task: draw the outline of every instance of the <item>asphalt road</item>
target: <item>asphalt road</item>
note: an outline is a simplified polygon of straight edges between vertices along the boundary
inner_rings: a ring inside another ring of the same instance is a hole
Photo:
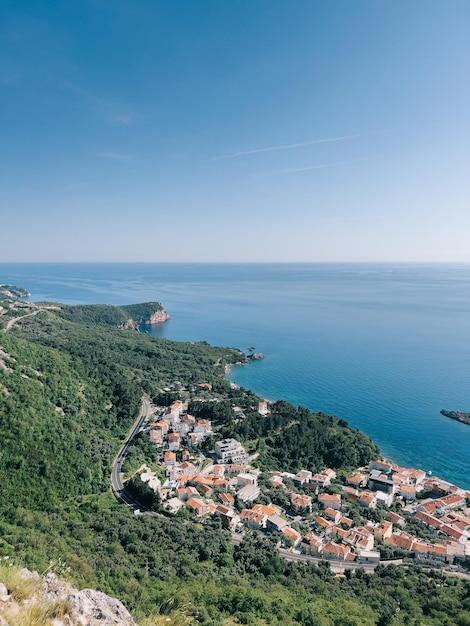
[[[125,488],[122,479],[122,467],[132,440],[141,429],[148,418],[152,413],[152,407],[150,402],[143,400],[140,413],[133,425],[131,430],[118,453],[113,463],[111,477],[111,486],[116,497],[130,506],[135,509],[145,510],[146,509],[130,495]]]

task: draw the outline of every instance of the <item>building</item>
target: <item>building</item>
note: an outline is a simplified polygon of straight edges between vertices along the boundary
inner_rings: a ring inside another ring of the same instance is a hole
[[[250,485],[257,485],[257,476],[251,473],[240,473],[237,477],[237,485],[241,486]]]
[[[192,513],[198,517],[202,516],[208,512],[208,505],[200,499],[195,497],[191,497],[193,498],[188,499],[186,504]]]
[[[312,503],[312,499],[310,496],[299,494],[294,493],[291,497],[291,505],[293,510],[297,513],[305,513],[311,511]]]
[[[396,489],[396,485],[394,479],[383,473],[378,470],[372,470],[369,477],[369,489],[373,491],[382,491],[389,494],[394,494]]]
[[[228,463],[246,465],[248,461],[248,454],[240,442],[234,439],[230,438],[215,443],[215,451],[218,458],[221,463]]]
[[[338,544],[330,540],[323,548],[322,553],[322,559],[332,560],[345,561],[350,553],[351,551],[349,546]]]
[[[248,502],[252,502],[258,498],[260,494],[260,488],[256,485],[248,484],[241,488],[237,493],[237,498],[240,503],[244,504]]]
[[[338,511],[341,507],[341,494],[320,494],[318,497],[318,501],[321,506],[325,509],[329,507]]]

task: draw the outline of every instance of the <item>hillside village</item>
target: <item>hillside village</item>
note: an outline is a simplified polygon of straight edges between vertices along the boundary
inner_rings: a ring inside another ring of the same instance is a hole
[[[187,410],[188,403],[176,399],[168,406],[156,410],[145,427],[145,434],[158,451],[159,465],[152,470],[146,466],[140,468],[140,477],[160,498],[163,508],[176,515],[189,515],[199,520],[215,515],[219,515],[222,526],[233,533],[234,538],[256,533],[276,533],[280,547],[294,554],[304,555],[304,560],[317,559],[326,560],[346,568],[366,564],[373,568],[386,558],[413,558],[419,562],[467,565],[470,557],[470,492],[418,469],[401,467],[388,461],[376,459],[348,474],[327,468],[315,474],[306,467],[294,474],[286,471],[263,472],[257,467],[256,454],[250,455],[241,442],[233,438],[218,438],[209,419],[195,419]],[[269,413],[268,403],[260,400],[257,410],[261,419]],[[244,419],[243,407],[233,406],[234,417],[239,421]],[[208,441],[215,443],[208,452],[203,444]],[[209,383],[200,383],[199,388],[211,389]]]

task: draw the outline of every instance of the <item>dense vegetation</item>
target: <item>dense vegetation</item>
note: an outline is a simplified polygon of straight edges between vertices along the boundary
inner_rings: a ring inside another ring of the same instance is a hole
[[[83,305],[69,306],[61,305],[60,310],[56,313],[62,318],[82,324],[105,325],[116,327],[125,324],[128,320],[132,320],[136,325],[140,325],[149,320],[150,316],[154,313],[163,310],[162,304],[156,302],[149,302],[140,304],[125,305],[117,307],[109,305]]]
[[[241,359],[237,350],[213,348],[204,343],[176,343],[109,327],[100,313],[71,307],[57,311],[43,311],[16,324],[10,333],[0,333],[0,434],[2,442],[0,461],[0,555],[7,555],[43,572],[53,559],[66,562],[77,585],[93,586],[122,599],[138,618],[157,612],[173,614],[179,623],[285,625],[354,626],[379,624],[470,625],[470,584],[446,578],[437,572],[408,568],[380,568],[374,576],[366,576],[361,570],[343,578],[334,577],[327,566],[317,567],[283,561],[270,541],[250,539],[235,547],[215,516],[202,526],[178,517],[149,516],[135,517],[126,507],[115,502],[108,489],[111,460],[137,414],[143,392],[160,399],[170,399],[201,382],[211,382],[213,393],[220,401],[205,401],[203,390],[190,409],[199,415],[210,415],[225,434],[244,438],[260,452],[259,462],[266,467],[321,469],[325,464],[340,467],[356,465],[378,452],[372,441],[335,418],[278,402],[266,419],[257,414],[257,395],[231,388],[221,377],[225,364]],[[234,420],[233,404],[242,404],[246,419]],[[136,450],[147,444],[135,442]]]

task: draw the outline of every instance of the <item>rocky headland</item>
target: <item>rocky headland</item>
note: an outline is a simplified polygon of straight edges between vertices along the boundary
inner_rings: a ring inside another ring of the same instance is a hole
[[[445,416],[458,421],[465,424],[470,425],[470,412],[452,411],[448,411],[444,409],[440,411],[440,413]]]

